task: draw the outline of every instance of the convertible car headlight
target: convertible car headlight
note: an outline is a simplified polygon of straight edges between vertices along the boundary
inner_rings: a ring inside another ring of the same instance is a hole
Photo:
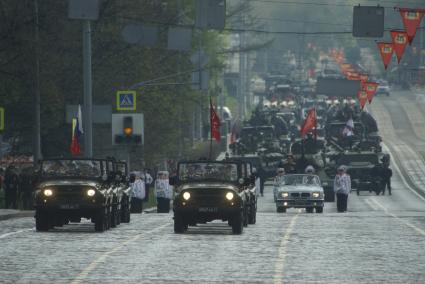
[[[183,199],[185,200],[189,200],[191,196],[192,195],[188,192],[184,192],[183,195]]]
[[[289,196],[288,192],[282,192],[281,195],[284,199],[285,198]]]
[[[95,190],[93,189],[88,189],[87,191],[87,195],[90,197],[94,196],[95,194]]]
[[[320,193],[318,192],[313,192],[312,195],[313,198],[318,198],[320,195]]]
[[[225,197],[226,197],[226,199],[230,201],[231,200],[234,198],[234,194],[232,192],[228,192]]]
[[[43,192],[44,195],[49,197],[50,196],[54,195],[53,194],[53,191],[50,189],[44,189]]]

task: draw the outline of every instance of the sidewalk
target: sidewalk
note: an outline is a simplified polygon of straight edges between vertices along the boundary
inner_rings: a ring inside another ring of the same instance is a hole
[[[32,217],[34,216],[34,211],[31,210],[23,211],[11,209],[0,209],[0,221],[7,220],[13,218]]]

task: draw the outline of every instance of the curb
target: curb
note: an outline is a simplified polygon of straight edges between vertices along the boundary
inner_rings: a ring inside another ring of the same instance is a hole
[[[16,218],[33,217],[35,213],[33,212],[35,211],[25,211],[21,212],[13,213],[8,214],[0,215],[0,221],[4,221],[10,219]]]

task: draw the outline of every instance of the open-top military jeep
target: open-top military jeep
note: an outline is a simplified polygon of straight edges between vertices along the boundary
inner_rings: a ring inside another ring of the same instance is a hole
[[[241,234],[244,226],[248,224],[248,203],[249,197],[245,187],[246,181],[243,176],[243,163],[235,161],[201,161],[184,161],[178,163],[178,169],[176,179],[169,182],[176,187],[176,194],[173,205],[174,213],[174,229],[175,233],[182,233],[188,229],[188,226],[195,226],[199,223],[206,223],[215,220],[227,221],[232,228],[233,234]]]
[[[34,207],[36,211],[35,215],[37,231],[46,231],[56,226],[61,226],[70,222],[80,222],[83,217],[91,220],[95,225],[95,231],[104,231],[110,227],[114,216],[112,213],[114,200],[114,188],[108,180],[108,171],[107,160],[99,159],[47,159],[40,162],[39,177],[40,182],[37,186],[35,193]]]

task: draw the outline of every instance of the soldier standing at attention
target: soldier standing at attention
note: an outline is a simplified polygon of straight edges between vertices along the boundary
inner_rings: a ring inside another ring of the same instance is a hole
[[[337,199],[337,211],[340,212],[346,212],[347,210],[347,206],[348,196],[351,190],[351,181],[350,177],[346,172],[346,167],[341,165],[338,169],[337,174],[335,177],[334,184],[334,192],[336,193]]]

